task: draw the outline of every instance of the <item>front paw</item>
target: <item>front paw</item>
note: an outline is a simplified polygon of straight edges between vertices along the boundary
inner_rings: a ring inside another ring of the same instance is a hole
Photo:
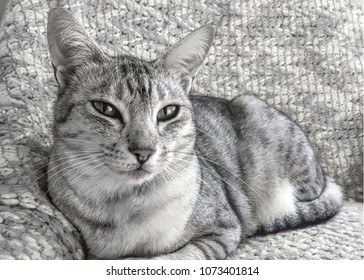
[[[156,256],[151,258],[151,260],[173,260],[173,258],[172,258],[168,255],[159,255],[161,256]]]
[[[145,257],[131,257],[123,258],[123,260],[171,260],[172,258],[167,255],[160,255],[162,256],[149,257],[151,258]]]

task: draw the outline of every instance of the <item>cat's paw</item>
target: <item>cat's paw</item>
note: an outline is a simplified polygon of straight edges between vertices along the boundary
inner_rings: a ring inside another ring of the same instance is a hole
[[[185,258],[179,254],[175,253],[171,253],[169,254],[156,256],[151,258],[151,260],[181,260]]]
[[[166,257],[168,256],[155,256],[157,257],[152,257],[151,260],[170,260],[171,258]]]

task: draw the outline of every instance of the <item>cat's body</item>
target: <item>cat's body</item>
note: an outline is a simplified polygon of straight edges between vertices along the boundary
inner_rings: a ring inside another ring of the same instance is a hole
[[[325,177],[311,146],[300,128],[284,115],[253,96],[240,96],[230,101],[219,98],[186,95],[190,90],[192,79],[210,47],[214,31],[211,27],[204,27],[188,36],[158,61],[148,62],[129,57],[109,58],[102,53],[67,11],[56,9],[51,12],[48,34],[50,49],[60,87],[60,92],[55,108],[54,145],[48,167],[49,194],[56,205],[81,232],[90,255],[97,258],[154,257],[173,259],[223,259],[233,253],[242,239],[257,232],[272,232],[318,222],[334,215],[341,205],[341,190],[330,178]]]

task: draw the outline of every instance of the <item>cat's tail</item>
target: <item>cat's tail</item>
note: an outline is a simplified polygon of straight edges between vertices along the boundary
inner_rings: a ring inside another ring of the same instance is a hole
[[[326,176],[326,185],[324,191],[317,198],[310,201],[296,201],[296,210],[292,213],[286,214],[285,216],[276,219],[270,223],[259,227],[255,234],[266,234],[296,228],[302,227],[319,223],[324,221],[337,214],[341,207],[343,202],[343,194],[340,186],[336,184],[331,177]]]

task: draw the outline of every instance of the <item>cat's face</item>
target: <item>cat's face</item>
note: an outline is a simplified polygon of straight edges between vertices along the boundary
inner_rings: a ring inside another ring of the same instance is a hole
[[[48,31],[48,41],[56,76],[60,89],[54,112],[55,121],[54,132],[55,145],[66,153],[70,152],[79,159],[76,163],[80,173],[89,173],[94,170],[99,176],[115,176],[128,185],[139,185],[152,179],[156,176],[174,177],[176,170],[189,163],[185,158],[193,152],[195,137],[192,108],[188,96],[192,79],[203,61],[212,42],[214,30],[211,26],[204,27],[189,35],[158,60],[150,62],[124,56],[113,58],[106,56],[89,37],[68,11],[58,8],[50,12]]]
[[[55,130],[56,138],[66,144],[67,149],[72,150],[76,153],[89,152],[94,154],[92,164],[84,164],[85,170],[102,163],[114,172],[122,180],[128,184],[138,184],[150,179],[163,172],[165,176],[177,168],[179,163],[173,159],[179,156],[175,153],[192,153],[194,142],[194,128],[190,103],[185,90],[182,86],[161,69],[156,70],[157,65],[130,58],[111,59],[106,63],[98,63],[81,68],[73,74],[73,78],[60,95],[56,104],[55,117],[56,123]]]

